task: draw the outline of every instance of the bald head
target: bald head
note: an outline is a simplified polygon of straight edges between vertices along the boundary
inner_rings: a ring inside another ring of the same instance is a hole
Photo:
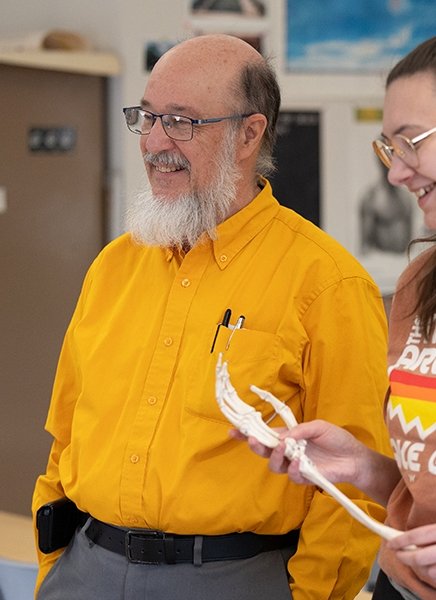
[[[258,59],[262,60],[261,55],[249,44],[243,40],[235,36],[217,33],[219,34],[209,34],[193,37],[178,44],[169,50],[166,54],[169,54],[175,51],[192,49],[198,56],[198,52],[206,52],[210,51],[217,54],[222,53],[222,57],[226,54],[233,54],[240,53],[241,59],[254,60]]]
[[[171,61],[182,63],[196,71],[200,71],[209,78],[215,71],[222,77],[235,75],[244,66],[248,64],[261,64],[264,60],[260,54],[248,43],[236,37],[223,34],[213,34],[195,37],[180,43],[166,52],[156,64],[155,68],[166,65]]]
[[[265,61],[260,54],[250,45],[237,37],[221,34],[198,36],[175,46],[163,55],[154,67],[151,76],[151,80],[158,78],[162,81],[163,77],[188,83],[191,87],[192,93],[207,94],[215,102],[210,111],[222,110],[235,112],[235,97],[242,70],[248,65],[261,64]]]
[[[275,75],[267,60],[249,44],[237,37],[223,34],[210,34],[191,38],[173,47],[162,56],[153,68],[147,86],[146,94],[166,98],[169,102],[159,106],[159,112],[169,112],[187,115],[193,118],[206,118],[237,114],[260,114],[266,116],[267,126],[260,142],[256,171],[264,176],[273,171],[272,152],[275,135],[275,129],[280,103],[280,93]]]

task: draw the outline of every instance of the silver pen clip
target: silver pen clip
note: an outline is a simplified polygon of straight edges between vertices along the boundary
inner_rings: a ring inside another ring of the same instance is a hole
[[[231,340],[236,330],[241,329],[242,329],[243,326],[245,321],[245,317],[242,315],[240,315],[237,320],[236,324],[232,327],[231,325],[232,330],[227,342],[225,349],[226,350],[228,350],[230,346]]]

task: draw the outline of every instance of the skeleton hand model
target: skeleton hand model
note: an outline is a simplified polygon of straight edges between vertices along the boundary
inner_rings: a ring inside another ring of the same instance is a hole
[[[275,448],[280,442],[279,434],[268,426],[262,419],[261,413],[257,411],[239,398],[230,380],[227,363],[222,361],[222,357],[220,354],[216,369],[216,396],[219,407],[228,420],[245,436],[252,436],[268,448]],[[403,532],[387,526],[370,517],[346,496],[333,484],[320,473],[316,466],[305,454],[307,442],[305,440],[297,441],[289,437],[284,439],[285,445],[285,456],[291,461],[298,458],[300,471],[305,478],[331,495],[358,521],[372,531],[387,540],[391,539],[403,533]],[[271,404],[276,412],[282,419],[288,428],[293,428],[298,424],[290,408],[270,393],[253,385],[249,388],[263,400]]]

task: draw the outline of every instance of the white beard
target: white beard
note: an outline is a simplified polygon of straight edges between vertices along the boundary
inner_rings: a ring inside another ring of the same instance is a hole
[[[137,195],[127,210],[126,217],[126,225],[135,240],[139,243],[154,246],[192,248],[204,234],[214,240],[217,225],[226,219],[236,198],[236,185],[241,176],[235,165],[235,133],[231,129],[223,141],[222,151],[216,156],[216,172],[209,185],[204,189],[200,189],[169,199],[164,196],[154,196],[147,179],[144,188]],[[174,164],[175,160],[171,153],[162,152],[157,155],[161,164]],[[153,160],[153,155],[145,155],[144,159]]]

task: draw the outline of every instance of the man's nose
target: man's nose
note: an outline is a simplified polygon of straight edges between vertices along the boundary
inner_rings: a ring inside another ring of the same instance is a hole
[[[141,141],[143,149],[150,152],[155,153],[160,151],[169,149],[174,147],[174,143],[172,139],[168,137],[164,129],[161,118],[157,117],[148,135],[142,137]]]

